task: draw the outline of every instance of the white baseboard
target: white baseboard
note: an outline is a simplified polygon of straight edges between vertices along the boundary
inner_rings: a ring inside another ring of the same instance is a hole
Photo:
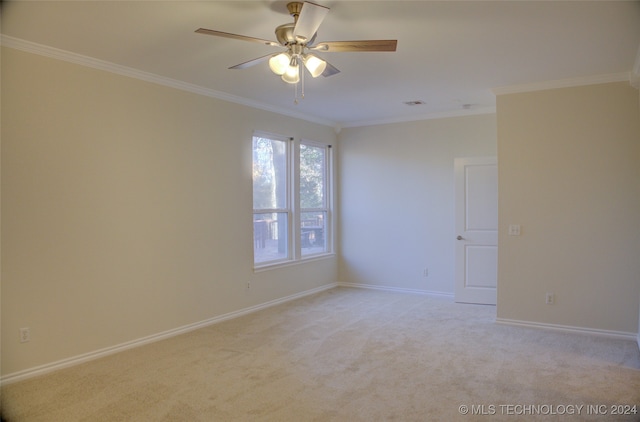
[[[358,283],[349,283],[339,282],[337,286],[379,290],[395,292],[406,293],[420,294],[449,299],[453,300],[454,296],[453,293],[413,289],[384,286],[366,284]]]
[[[526,327],[531,328],[542,329],[602,336],[613,338],[628,340],[636,340],[640,350],[640,331],[635,333],[579,327],[562,325],[541,323],[528,321],[500,318],[496,318],[495,322],[499,324]],[[366,284],[338,282],[338,286],[345,287],[361,288],[408,293],[421,294],[454,300],[454,294],[451,293],[391,287]]]
[[[496,318],[496,323],[500,324],[532,328],[551,330],[564,332],[579,333],[583,334],[603,336],[611,338],[630,340],[637,340],[640,347],[640,336],[635,333],[607,330],[561,325],[518,320],[500,318]]]
[[[5,385],[41,375],[103,357],[144,345],[179,335],[227,320],[236,318],[290,301],[337,287],[338,283],[332,283],[323,286],[281,298],[250,307],[211,318],[206,320],[169,330],[149,336],[65,359],[5,375],[0,378],[0,385]]]

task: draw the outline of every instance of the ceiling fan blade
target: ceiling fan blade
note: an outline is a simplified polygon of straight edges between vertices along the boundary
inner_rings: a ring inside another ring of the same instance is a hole
[[[328,77],[341,72],[339,70],[328,62],[326,62],[326,67],[322,74],[320,74],[324,77]]]
[[[255,65],[267,60],[275,55],[280,54],[278,53],[274,54],[272,53],[267,55],[247,61],[231,67],[228,68],[231,69],[244,69]]]
[[[323,6],[308,2],[304,2],[302,9],[296,23],[293,34],[296,39],[300,42],[305,43],[311,40],[316,33],[319,27],[326,16],[330,9]]]
[[[200,28],[195,31],[197,33],[228,38],[241,40],[246,41],[259,43],[265,45],[280,47],[280,44],[276,42],[257,38],[240,35],[224,32],[204,28]]]
[[[397,40],[362,40],[360,41],[337,41],[321,42],[310,48],[312,50],[326,52],[375,52],[382,51],[380,52],[396,51]]]

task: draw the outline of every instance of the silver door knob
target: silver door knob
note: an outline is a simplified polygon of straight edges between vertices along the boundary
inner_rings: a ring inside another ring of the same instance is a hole
[[[464,238],[462,236],[458,235],[457,238],[457,240],[464,240]]]

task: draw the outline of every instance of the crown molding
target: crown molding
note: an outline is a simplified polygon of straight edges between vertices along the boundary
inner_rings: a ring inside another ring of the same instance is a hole
[[[540,82],[518,85],[499,87],[492,90],[495,95],[501,95],[527,92],[554,89],[564,88],[588,85],[600,84],[616,82],[631,82],[631,76],[629,72],[620,72],[622,73],[609,74],[565,79]]]
[[[485,114],[496,114],[496,106],[486,107],[480,107],[468,110],[459,110],[430,113],[419,115],[373,120],[345,122],[335,122],[263,103],[193,84],[101,60],[64,50],[1,34],[0,39],[0,45],[19,50],[125,76],[168,87],[246,106],[331,127],[338,133],[343,128],[368,126],[407,122]],[[633,69],[629,72],[558,80],[493,88],[492,92],[496,95],[500,95],[595,84],[627,81],[637,89],[640,85],[640,48]]]
[[[466,110],[456,110],[450,111],[429,113],[420,115],[410,116],[406,116],[394,118],[361,121],[345,122],[341,124],[340,128],[345,128],[369,126],[408,122],[457,117],[461,117],[475,115],[492,114],[496,113],[496,106],[488,106],[486,107],[479,107]]]
[[[136,69],[45,45],[1,34],[0,39],[0,45],[34,54],[80,65],[173,88],[246,106],[331,127],[338,133],[345,127],[353,127],[424,120],[478,114],[495,113],[495,107],[437,113],[408,117],[394,118],[379,120],[348,122],[340,123],[277,107],[212,89],[147,72],[141,71]]]
[[[335,128],[336,122],[331,121],[273,106],[245,98],[193,84],[128,67],[48,46],[1,34],[0,39],[0,44],[7,47],[92,68],[117,74],[172,88],[255,108]]]

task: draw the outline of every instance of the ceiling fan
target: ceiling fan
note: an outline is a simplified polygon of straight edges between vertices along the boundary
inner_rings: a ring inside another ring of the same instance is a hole
[[[287,48],[284,52],[269,54],[231,67],[228,69],[244,69],[262,62],[268,60],[270,69],[288,83],[297,84],[304,75],[304,71],[300,72],[300,63],[304,66],[314,78],[320,76],[327,77],[339,73],[339,70],[318,56],[315,52],[373,52],[382,51],[391,52],[396,50],[397,40],[376,40],[315,42],[318,29],[328,12],[329,8],[309,2],[289,2],[286,7],[294,19],[294,23],[287,23],[279,26],[274,30],[278,42],[202,28],[196,29],[196,33],[254,42],[270,46]]]

